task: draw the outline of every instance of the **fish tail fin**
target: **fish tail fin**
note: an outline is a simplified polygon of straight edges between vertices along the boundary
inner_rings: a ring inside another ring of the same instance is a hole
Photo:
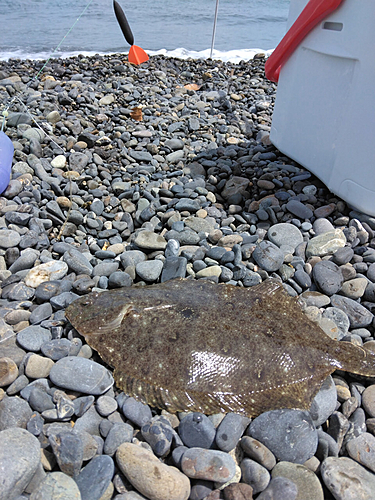
[[[375,377],[375,353],[368,348],[355,345],[349,342],[339,341],[336,350],[335,355],[339,365],[337,368],[346,371],[363,376],[371,377]]]

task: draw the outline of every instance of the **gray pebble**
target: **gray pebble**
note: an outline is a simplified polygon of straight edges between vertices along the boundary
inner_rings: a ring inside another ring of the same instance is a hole
[[[279,476],[272,478],[267,488],[263,491],[260,494],[257,498],[257,500],[296,500],[298,493],[298,489],[295,483],[290,479]]]
[[[133,281],[131,277],[128,273],[120,271],[117,271],[112,273],[109,277],[108,282],[108,286],[110,289],[126,287],[130,287],[131,286]]]
[[[249,458],[244,458],[241,463],[242,481],[250,485],[253,489],[254,494],[261,492],[266,489],[270,481],[270,474],[267,469],[258,463],[253,460]]]
[[[310,219],[313,215],[313,214],[312,210],[298,200],[290,200],[286,205],[287,210],[291,213],[297,217],[301,219]]]
[[[52,400],[52,397],[39,387],[35,386],[31,390],[28,401],[29,404],[32,409],[41,413],[47,410],[56,408]]]
[[[32,268],[40,253],[34,250],[30,250],[25,252],[20,256],[13,263],[9,268],[9,271],[14,274],[21,270],[30,269]]]
[[[320,291],[324,294],[331,296],[335,294],[340,290],[343,283],[343,277],[340,268],[335,264],[333,262],[324,260],[316,263],[313,269],[313,277],[316,284]]]
[[[268,411],[255,418],[251,423],[247,432],[252,437],[258,440],[266,446],[275,455],[278,460],[296,463],[303,463],[314,455],[317,448],[318,440],[317,433],[309,412],[297,410],[282,409],[280,410]]]
[[[38,436],[41,434],[43,430],[44,420],[38,412],[34,412],[28,422],[26,428],[30,433],[36,436]]]
[[[136,271],[139,277],[143,280],[147,282],[151,282],[156,281],[159,277],[162,271],[163,266],[163,262],[160,260],[151,260],[142,262],[136,264]]]
[[[162,283],[171,279],[181,278],[185,278],[186,274],[187,263],[187,259],[184,257],[167,257],[164,262],[160,280]]]
[[[162,457],[169,453],[175,431],[174,432],[169,422],[166,418],[157,416],[152,419],[152,421],[142,426],[141,431],[144,438],[150,445],[154,452],[156,456]]]
[[[113,456],[116,452],[118,448],[122,443],[127,442],[131,442],[133,437],[133,428],[131,425],[121,422],[123,423],[114,423],[107,435],[104,444],[104,448],[103,450],[106,455]]]
[[[69,355],[72,345],[71,341],[65,338],[60,339],[53,339],[49,341],[43,343],[41,347],[41,352],[42,350],[43,355],[55,361],[60,359]]]
[[[118,270],[119,264],[116,260],[116,262],[106,262],[106,261],[98,264],[94,267],[92,272],[92,276],[104,276],[109,277],[110,275]]]
[[[50,302],[54,309],[57,310],[65,309],[68,305],[79,297],[78,295],[72,292],[64,292],[60,294],[55,296],[50,299]]]
[[[81,500],[81,497],[79,489],[74,479],[61,472],[50,472],[43,480],[33,492],[29,500]]]
[[[101,416],[105,417],[111,414],[115,411],[116,411],[118,406],[117,402],[114,398],[104,395],[98,398],[96,402],[96,408],[98,412]]]
[[[185,416],[181,421],[178,430],[178,432],[184,444],[190,448],[192,447],[211,448],[214,442],[216,431],[210,419],[202,413],[195,412]]]
[[[73,401],[74,406],[75,414],[77,417],[81,417],[93,404],[95,400],[94,396],[89,395],[91,396],[85,396],[77,398]]]
[[[21,237],[19,233],[16,231],[8,229],[0,229],[0,247],[5,249],[13,247],[16,247],[20,241]]]
[[[53,312],[51,304],[47,302],[47,303],[39,305],[34,309],[33,310],[29,318],[29,320],[30,324],[35,325],[39,324],[43,321],[48,319],[52,316]]]
[[[228,452],[235,448],[249,422],[249,419],[247,419],[241,415],[234,413],[228,413],[221,422],[217,429],[215,438],[216,444],[220,450]]]
[[[9,428],[0,432],[0,481],[1,487],[0,498],[3,500],[15,500],[21,495],[38,469],[40,462],[40,445],[37,438],[27,431],[16,427],[17,428]]]
[[[26,428],[27,423],[31,417],[32,411],[28,403],[24,400],[18,397],[5,397],[0,403],[0,431],[10,428],[15,427]]]
[[[97,412],[94,406],[90,406],[85,412],[85,413],[76,420],[74,428],[75,432],[79,434],[83,431],[85,431],[94,436],[100,436],[99,428],[100,424],[103,419]]]
[[[82,253],[75,249],[70,248],[64,253],[63,258],[64,262],[69,266],[69,269],[77,274],[85,274],[91,276],[92,270],[93,272],[93,267],[88,260]]]
[[[292,224],[286,223],[279,223],[281,224],[276,224],[270,227],[267,233],[267,236],[270,241],[279,247],[283,245],[287,245],[291,246],[295,249],[303,240],[302,235],[298,228]]]
[[[80,357],[75,357],[71,356],[62,358],[55,363],[51,370],[49,377],[53,383],[59,387],[88,394],[99,395],[107,391],[114,383],[113,377],[105,367],[91,360]]]
[[[69,292],[72,287],[72,282],[66,279],[59,281],[56,280],[52,281],[47,281],[40,284],[35,290],[35,297],[38,303],[48,302],[51,298],[64,292]]]
[[[359,303],[351,299],[337,295],[333,295],[331,298],[331,302],[332,306],[336,307],[342,310],[349,318],[351,328],[360,328],[368,326],[372,322],[373,318],[373,314],[367,309]]]
[[[145,424],[151,421],[152,417],[151,408],[147,405],[145,405],[131,397],[126,399],[122,407],[122,411],[126,418],[127,418],[136,424],[140,428]]]
[[[236,472],[236,465],[232,457],[228,454],[221,451],[211,450],[196,447],[192,447],[185,451],[182,457],[181,464],[182,471],[189,477],[195,479],[200,479],[223,483],[231,480],[234,476]]]
[[[350,326],[350,322],[348,317],[346,313],[340,309],[333,307],[327,307],[323,312],[323,317],[332,320],[336,325],[340,332],[342,336],[345,336],[348,332]]]
[[[58,464],[62,472],[73,478],[77,477],[81,468],[83,461],[83,445],[82,441],[78,435],[72,432],[61,432],[60,434],[54,435],[53,434],[49,436],[49,441]]]
[[[111,457],[106,455],[95,457],[84,467],[76,478],[76,482],[81,493],[81,500],[100,500],[109,486],[114,473],[114,463]]]
[[[263,269],[268,272],[274,272],[278,270],[281,266],[283,264],[284,256],[281,250],[277,246],[270,242],[264,240],[257,245],[253,252],[253,257],[257,264]]]
[[[244,436],[241,440],[241,446],[244,451],[248,457],[254,460],[260,464],[268,470],[272,470],[276,463],[276,459],[273,453],[263,444],[257,440],[249,436]]]
[[[323,383],[319,391],[316,395],[313,400],[309,411],[313,421],[314,425],[317,427],[325,423],[336,409],[337,401],[337,394],[336,387],[333,380],[330,375]]]

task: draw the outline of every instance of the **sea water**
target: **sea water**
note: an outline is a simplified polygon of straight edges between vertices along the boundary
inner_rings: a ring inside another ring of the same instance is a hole
[[[53,57],[66,57],[79,54],[91,54],[126,53],[129,49],[116,20],[113,9],[113,0],[0,0],[0,61],[15,57],[25,59],[46,59],[53,53]],[[126,15],[134,36],[135,44],[141,46],[151,55],[159,53],[171,56],[203,58],[209,57],[212,38],[216,0],[118,0]],[[255,53],[271,51],[278,43],[285,33],[290,0],[219,0],[218,16],[213,57],[226,61],[237,62],[250,59]]]

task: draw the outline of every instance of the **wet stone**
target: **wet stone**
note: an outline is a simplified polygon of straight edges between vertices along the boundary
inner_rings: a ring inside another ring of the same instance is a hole
[[[297,410],[282,409],[266,412],[255,418],[251,423],[247,432],[252,437],[258,440],[266,446],[275,455],[278,460],[296,463],[303,463],[314,455],[317,448],[318,440],[317,433],[309,412]],[[279,438],[280,435],[286,436],[281,442]]]
[[[63,358],[57,361],[52,368],[49,376],[52,382],[59,387],[84,393],[94,395],[100,395],[107,391],[114,383],[112,376],[105,367],[91,360],[85,358],[72,356]]]
[[[181,466],[182,470],[188,477],[196,479],[202,479],[217,482],[224,483],[231,480],[234,476],[236,472],[236,466],[232,457],[228,454],[221,451],[211,450],[195,447],[191,447],[182,455]]]
[[[270,475],[267,469],[255,461],[248,458],[244,458],[241,463],[242,481],[250,485],[253,489],[254,494],[258,493],[264,490],[268,485],[270,481]]]
[[[34,289],[30,287],[23,283],[15,283],[11,285],[10,285],[7,291],[7,296],[5,297],[3,292],[3,298],[7,298],[14,301],[18,301],[31,300],[34,295]]]
[[[215,438],[216,431],[210,419],[202,413],[195,412],[185,416],[181,421],[178,430],[178,432],[184,444],[190,448],[194,447],[209,448],[213,445]]]
[[[286,205],[287,210],[291,213],[297,217],[301,219],[310,219],[313,215],[313,214],[312,210],[298,200],[290,200]]]

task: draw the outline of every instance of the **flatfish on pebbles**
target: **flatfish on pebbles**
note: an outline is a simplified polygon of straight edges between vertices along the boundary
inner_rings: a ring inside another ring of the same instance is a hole
[[[308,409],[313,398],[328,375],[338,369],[366,376],[375,376],[375,353],[347,342],[333,340],[305,315],[297,301],[287,294],[280,283],[271,279],[251,288],[244,288],[207,281],[186,279],[169,281],[149,286],[118,289],[99,293],[95,292],[74,301],[66,310],[68,320],[107,364],[114,367],[114,376],[118,387],[145,403],[172,412],[192,410],[210,414],[220,412],[236,412],[252,417],[269,410],[284,408]]]

